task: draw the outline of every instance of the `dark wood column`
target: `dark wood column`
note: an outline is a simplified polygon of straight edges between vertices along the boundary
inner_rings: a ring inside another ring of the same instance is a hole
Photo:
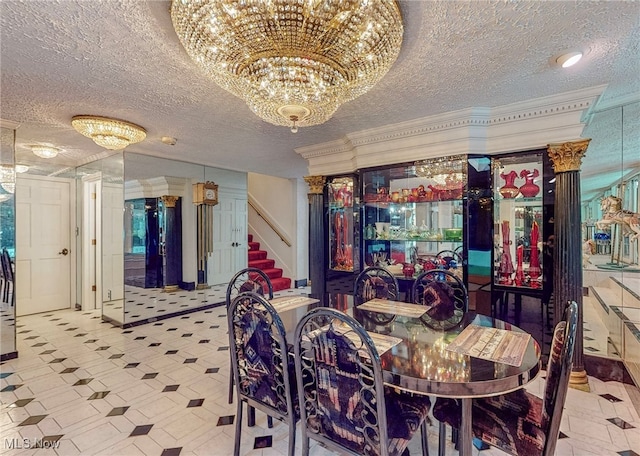
[[[164,225],[165,232],[163,237],[164,241],[163,280],[163,291],[168,292],[173,292],[179,290],[179,283],[182,279],[182,255],[181,216],[178,196],[163,195],[162,200],[164,204],[164,214],[165,218]]]
[[[325,236],[324,229],[324,198],[323,200],[324,187],[326,180],[326,176],[307,176],[303,177],[309,186],[310,190],[308,194],[309,204],[309,278],[311,282],[311,293],[315,295],[321,295],[325,293],[326,286],[325,284],[326,278],[325,274],[324,255]]]
[[[555,317],[556,324],[562,317],[564,308],[568,301],[575,301],[578,305],[578,321],[574,355],[570,383],[571,387],[585,391],[590,391],[584,364],[583,341],[583,303],[582,296],[583,290],[581,222],[581,205],[580,168],[582,159],[587,149],[590,139],[576,141],[548,145],[548,154],[553,165],[556,178],[555,193],[554,229],[555,239],[553,280],[554,285]]]

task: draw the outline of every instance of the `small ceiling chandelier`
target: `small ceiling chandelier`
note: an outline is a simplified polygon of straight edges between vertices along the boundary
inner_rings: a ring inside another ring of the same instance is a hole
[[[416,176],[432,179],[436,183],[435,187],[446,188],[444,189],[457,188],[465,184],[466,178],[464,170],[464,165],[466,162],[466,157],[463,155],[459,155],[425,160],[415,163],[415,172]]]
[[[35,155],[41,158],[48,159],[56,157],[60,151],[60,149],[51,146],[45,145],[32,145],[30,148]]]
[[[72,117],[72,126],[81,134],[92,139],[97,144],[109,150],[121,150],[132,144],[140,142],[145,139],[146,135],[145,129],[139,126],[129,122],[121,120],[103,117],[86,115],[80,115]]]
[[[269,123],[291,127],[294,133],[299,126],[310,126],[326,122],[341,104],[350,101],[367,92],[386,74],[398,56],[402,42],[403,28],[400,12],[395,0],[173,0],[171,10],[172,22],[180,41],[192,59],[221,87],[244,100],[254,113]]]

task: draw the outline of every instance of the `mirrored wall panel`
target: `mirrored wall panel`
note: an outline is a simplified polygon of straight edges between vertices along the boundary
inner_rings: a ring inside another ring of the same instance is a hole
[[[582,175],[583,199],[582,203],[583,273],[583,282],[586,292],[585,321],[592,325],[589,334],[590,340],[585,340],[585,353],[592,355],[624,360],[625,365],[636,381],[640,380],[640,270],[639,258],[640,232],[640,128],[640,101],[600,110],[592,116],[583,136],[592,138],[584,160],[591,160],[599,165],[594,168],[599,171],[591,175]]]
[[[10,359],[17,356],[16,340],[15,311],[16,294],[15,289],[15,196],[16,173],[14,159],[15,129],[2,127],[0,135],[0,360]]]
[[[123,243],[124,285],[124,325],[140,324],[156,319],[222,303],[228,278],[219,272],[217,250],[223,245],[215,240],[232,230],[231,225],[220,226],[221,214],[217,199],[229,199],[230,189],[240,188],[239,194],[246,204],[246,173],[238,173],[175,160],[163,159],[125,152],[124,165],[125,178],[124,189]],[[246,234],[246,215],[242,223]],[[247,262],[245,250],[243,266]],[[236,268],[227,263],[225,267]]]

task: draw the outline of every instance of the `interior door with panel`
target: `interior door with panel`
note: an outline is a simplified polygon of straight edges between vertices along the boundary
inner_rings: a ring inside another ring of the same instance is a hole
[[[208,285],[228,283],[236,272],[247,266],[247,198],[226,197],[221,194],[218,206],[211,213],[213,220],[213,249],[208,260]]]
[[[18,229],[16,235],[16,275],[21,278],[17,282],[17,298],[16,311],[19,316],[67,308],[71,307],[71,264],[70,196],[71,180],[34,176],[21,176],[17,179],[16,202],[16,217]]]

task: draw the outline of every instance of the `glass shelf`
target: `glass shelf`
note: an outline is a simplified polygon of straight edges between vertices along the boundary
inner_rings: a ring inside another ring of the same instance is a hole
[[[464,207],[463,198],[466,191],[467,171],[466,156],[449,157],[445,165],[429,161],[409,165],[363,171],[362,177],[363,193],[362,203],[363,265],[372,266],[375,258],[383,258],[392,263],[416,263],[422,255],[434,255],[443,250],[459,248],[463,245]]]
[[[543,196],[542,155],[535,153],[494,159],[492,163],[494,196],[494,284],[496,285],[527,289],[542,289],[542,248],[544,239],[542,232]]]

